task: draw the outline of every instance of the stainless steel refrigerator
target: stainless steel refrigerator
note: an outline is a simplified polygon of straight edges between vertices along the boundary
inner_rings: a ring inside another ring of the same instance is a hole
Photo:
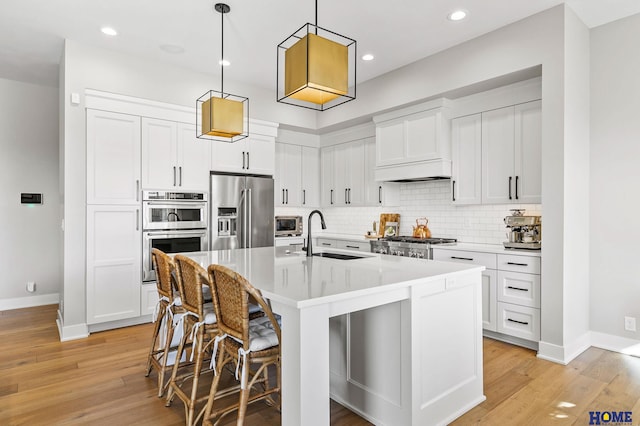
[[[211,175],[210,190],[210,245],[212,250],[274,246],[274,182],[270,176],[252,176],[216,173]]]

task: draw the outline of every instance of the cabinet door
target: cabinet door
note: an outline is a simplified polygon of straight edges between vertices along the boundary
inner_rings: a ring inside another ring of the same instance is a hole
[[[485,270],[482,274],[482,317],[483,329],[493,331],[497,331],[497,275],[495,270]]]
[[[178,142],[177,159],[178,170],[177,175],[177,179],[178,185],[181,189],[189,191],[209,191],[209,178],[211,167],[211,149],[212,141],[196,138],[196,132],[195,125],[182,123],[178,123],[177,128],[177,138]]]
[[[321,149],[321,206],[333,206],[336,194],[335,193],[334,174],[333,170],[334,166],[334,147],[326,147]]]
[[[320,166],[319,149],[311,147],[301,147],[301,154],[302,196],[301,205],[304,206],[315,207],[320,205]]]
[[[348,191],[347,168],[350,167],[349,160],[349,150],[347,144],[334,145],[333,166],[333,180],[335,191],[333,199],[333,205],[344,206],[348,204]]]
[[[275,164],[275,140],[273,137],[258,135],[252,135],[244,140],[246,144],[244,151],[246,152],[246,166],[244,172],[253,174],[266,175],[272,176],[274,174]]]
[[[345,144],[345,158],[346,162],[344,166],[345,176],[345,182],[347,190],[347,204],[355,206],[363,205],[365,200],[365,140],[361,140]]]
[[[520,203],[541,203],[541,142],[542,138],[541,107],[541,101],[536,101],[515,106],[515,180],[514,185],[515,199]]]
[[[502,204],[514,202],[514,140],[514,107],[507,107],[487,112],[482,114],[482,202],[488,204]]]
[[[274,206],[281,206],[285,205],[286,177],[285,169],[286,167],[286,144],[276,143],[275,146],[275,159],[274,182]]]
[[[177,149],[177,123],[171,121],[143,118],[142,121],[142,187],[146,189],[172,189],[178,187],[178,166],[176,157]]]
[[[482,160],[481,154],[482,142],[482,128],[481,113],[459,118],[452,120],[452,176],[451,180],[452,190],[452,202],[459,205],[472,204],[481,204]]]
[[[382,182],[375,181],[375,138],[367,138],[364,143],[364,204],[369,206],[382,205]]]
[[[140,134],[140,118],[135,116],[94,110],[87,110],[87,204],[138,204],[140,191],[140,153],[141,149]]]
[[[87,211],[87,323],[94,324],[140,316],[141,302],[141,252],[140,209],[136,206],[113,206],[89,205]]]
[[[276,180],[274,197],[276,205],[289,206],[299,206],[301,203],[301,175],[302,171],[301,167],[301,157],[302,147],[296,145],[276,143],[275,146],[276,156],[275,179]]]
[[[211,164],[212,170],[217,171],[242,173],[246,173],[246,151],[245,144],[246,138],[240,141],[232,143],[217,141],[212,141],[212,151]]]

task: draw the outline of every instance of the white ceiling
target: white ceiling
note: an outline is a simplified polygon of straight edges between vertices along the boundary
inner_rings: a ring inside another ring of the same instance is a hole
[[[54,86],[58,85],[58,67],[65,37],[89,45],[118,51],[218,76],[219,71],[220,39],[220,15],[213,11],[214,0],[2,0],[0,4],[0,78]],[[358,55],[371,52],[377,58],[370,62],[358,61],[358,82],[364,81],[559,4],[562,0],[421,0],[403,0],[395,2],[375,0],[319,0],[318,25],[357,40]],[[227,0],[232,12],[225,16],[225,55],[233,64],[225,69],[225,78],[276,90],[276,46],[306,22],[314,23],[314,0]],[[640,12],[640,0],[567,0],[570,6],[590,28]],[[469,11],[468,19],[460,22],[450,22],[445,16],[457,7]],[[173,54],[162,51],[160,45],[180,45],[185,53]],[[114,27],[120,34],[116,37],[107,37],[99,29],[106,25]]]

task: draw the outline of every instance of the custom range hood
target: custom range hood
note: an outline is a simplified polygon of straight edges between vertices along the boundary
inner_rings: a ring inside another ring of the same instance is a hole
[[[450,145],[450,119],[451,100],[444,98],[434,100],[389,112],[373,117],[376,127],[376,157],[375,180],[380,181],[403,182],[437,180],[451,178],[452,168]]]
[[[435,159],[437,160],[424,161],[413,163],[408,163],[392,166],[376,167],[375,172],[375,181],[401,182],[426,181],[447,179],[451,179],[451,161],[442,159]]]

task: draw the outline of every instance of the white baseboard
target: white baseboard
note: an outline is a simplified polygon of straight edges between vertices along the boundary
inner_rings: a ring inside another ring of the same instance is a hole
[[[591,345],[603,349],[617,352],[638,357],[640,357],[640,341],[638,340],[632,339],[614,335],[591,331]]]
[[[564,365],[566,365],[591,346],[591,336],[589,331],[568,344],[561,346],[541,341],[539,343],[539,347],[537,357],[546,360]]]
[[[4,299],[0,299],[0,311],[17,309],[54,304],[58,304],[60,300],[60,297],[58,293],[53,293],[51,294],[35,295],[16,298]]]
[[[61,342],[80,339],[88,337],[89,335],[87,324],[78,324],[69,326],[65,326],[60,310],[58,310],[57,315],[56,323],[57,323],[60,339]]]

